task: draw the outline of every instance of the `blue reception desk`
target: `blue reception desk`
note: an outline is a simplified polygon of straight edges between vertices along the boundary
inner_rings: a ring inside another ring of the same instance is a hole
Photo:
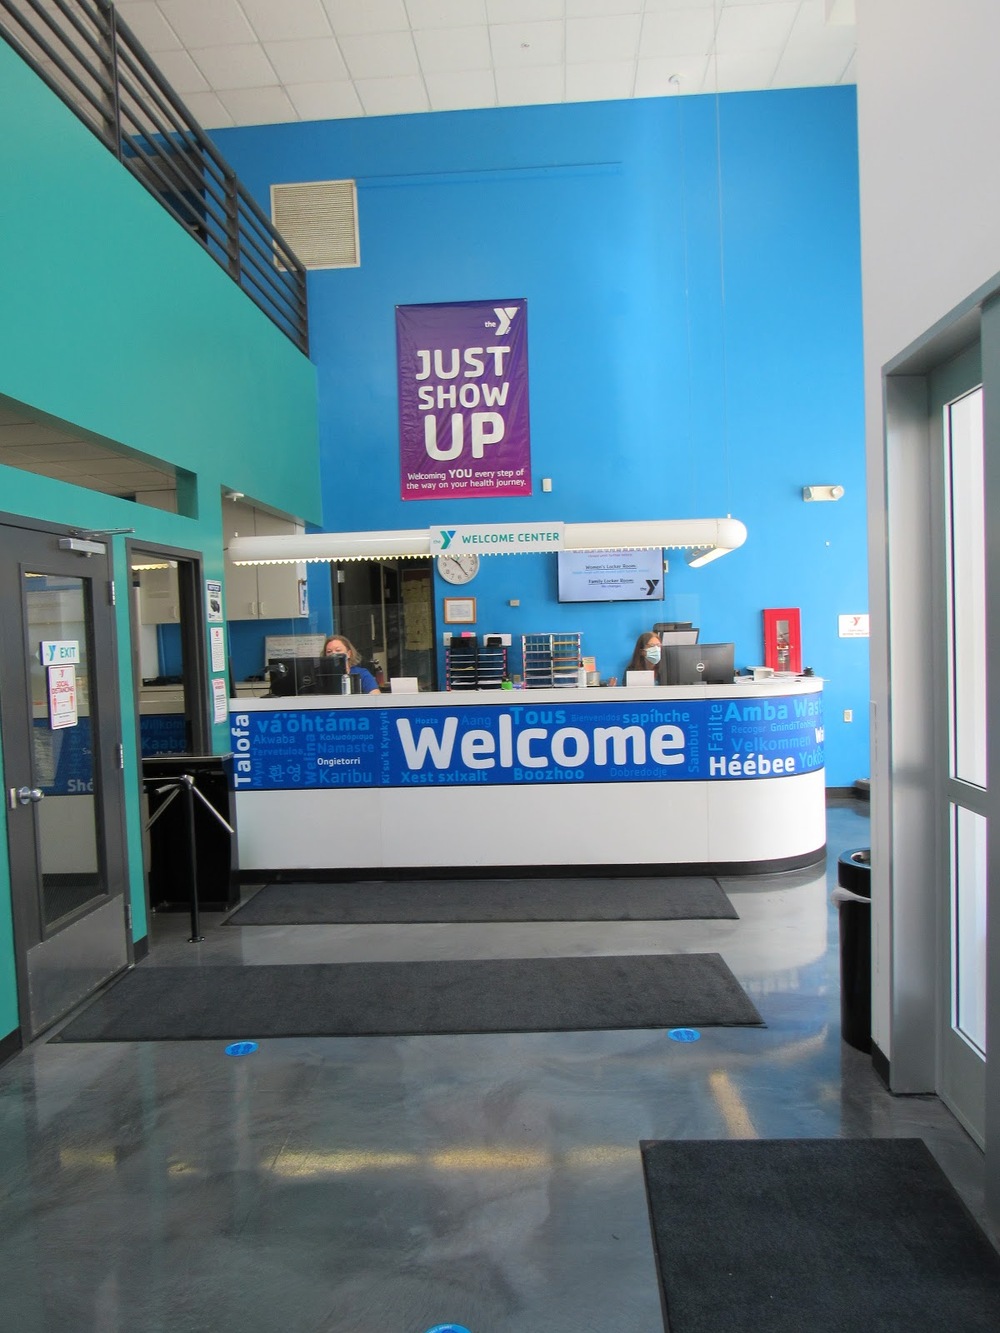
[[[825,789],[821,680],[813,679],[716,687],[602,688],[233,700],[230,715],[242,870],[476,868],[567,866],[621,868],[656,865],[737,871],[800,866],[817,859],[825,848]]]

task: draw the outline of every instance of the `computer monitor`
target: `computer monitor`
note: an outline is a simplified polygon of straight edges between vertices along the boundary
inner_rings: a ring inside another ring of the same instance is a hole
[[[268,659],[267,671],[271,695],[277,697],[287,697],[317,693],[316,682],[322,659],[314,657],[283,657]]]
[[[346,655],[334,654],[326,657],[290,657],[269,659],[267,668],[271,696],[279,697],[351,693],[351,679]]]
[[[359,681],[358,677],[351,677],[349,670],[349,662],[346,654],[332,654],[316,659],[312,694],[344,694],[352,692],[352,681]]]
[[[733,642],[710,644],[667,644],[663,647],[658,668],[658,683],[664,685],[717,684],[733,684],[735,672]]]
[[[653,631],[660,639],[661,645],[674,644],[697,644],[699,637],[699,630],[689,622],[659,622],[653,625]]]

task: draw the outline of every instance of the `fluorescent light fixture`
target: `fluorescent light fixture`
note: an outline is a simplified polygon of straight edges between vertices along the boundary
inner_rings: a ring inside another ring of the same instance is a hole
[[[340,562],[365,559],[427,557],[431,554],[430,528],[411,530],[368,531],[348,533],[310,533],[269,536],[240,536],[231,538],[226,551],[228,562],[238,565],[314,562]],[[564,550],[620,549],[693,549],[696,557],[691,563],[703,564],[740,547],[746,540],[746,528],[741,521],[729,517],[717,519],[683,519],[564,524]]]

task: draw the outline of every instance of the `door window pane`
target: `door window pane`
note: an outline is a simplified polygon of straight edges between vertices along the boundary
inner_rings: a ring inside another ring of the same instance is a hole
[[[951,723],[951,766],[953,778],[986,788],[986,660],[985,525],[983,449],[983,394],[979,388],[947,406],[949,522],[948,526],[949,636]]]
[[[986,941],[987,889],[986,866],[987,826],[985,817],[953,804],[952,888],[953,932],[953,1025],[981,1054],[986,1054]]]
[[[48,927],[104,893],[97,849],[95,774],[89,696],[88,610],[83,579],[26,572],[23,577],[28,629],[26,649],[32,700],[32,786],[44,794],[35,805],[42,892],[41,911],[43,927]],[[40,653],[43,643],[77,645],[77,659],[73,673],[76,692],[76,719],[66,726],[67,715],[53,711],[48,668],[43,666]]]

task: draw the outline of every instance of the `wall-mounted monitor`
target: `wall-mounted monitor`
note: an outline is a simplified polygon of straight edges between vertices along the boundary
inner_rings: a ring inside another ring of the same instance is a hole
[[[663,550],[610,550],[564,551],[557,553],[558,579],[558,601],[567,602],[662,601],[664,596]]]
[[[719,684],[733,684],[735,672],[734,659],[734,643],[696,644],[679,644],[673,643],[662,646],[660,661],[658,665],[658,683],[664,685]]]

